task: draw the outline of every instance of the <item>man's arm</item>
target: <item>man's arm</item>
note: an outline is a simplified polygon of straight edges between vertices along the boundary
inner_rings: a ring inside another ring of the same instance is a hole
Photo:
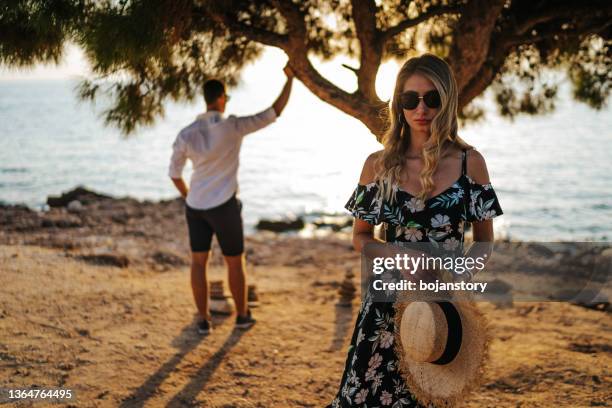
[[[184,168],[187,158],[186,148],[180,134],[179,133],[173,145],[173,151],[169,167],[168,174],[171,179],[183,198],[186,198],[188,193],[188,189],[182,177],[182,172]]]
[[[186,198],[188,191],[186,184],[182,178],[172,178],[172,180],[175,186],[180,193],[183,198]]]
[[[292,70],[288,64],[284,67],[284,71],[287,77],[286,82],[279,96],[273,104],[272,107],[273,107],[277,117],[281,115],[282,112],[287,104],[290,95],[294,74]]]
[[[288,65],[284,67],[284,71],[287,76],[287,81],[280,95],[271,107],[259,113],[254,115],[238,117],[235,116],[231,116],[227,119],[234,125],[234,130],[239,137],[241,137],[254,132],[263,128],[275,121],[275,120],[287,104],[290,92],[293,75],[293,70],[292,72]]]

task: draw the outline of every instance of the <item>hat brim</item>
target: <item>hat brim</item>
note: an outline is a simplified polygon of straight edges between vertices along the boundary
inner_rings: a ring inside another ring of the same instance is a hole
[[[411,392],[419,402],[428,407],[430,403],[437,407],[453,407],[462,401],[482,383],[484,368],[489,357],[488,351],[491,340],[486,319],[473,300],[463,297],[459,297],[451,301],[459,313],[462,324],[462,341],[460,349],[456,357],[450,363],[443,365],[414,361],[404,351],[401,339],[401,322],[404,310],[411,301],[397,302],[395,306],[395,351],[399,359],[399,369]]]

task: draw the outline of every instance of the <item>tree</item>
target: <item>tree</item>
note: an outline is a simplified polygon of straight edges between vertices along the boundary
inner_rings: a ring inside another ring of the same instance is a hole
[[[81,83],[79,95],[85,99],[94,99],[101,93],[110,93],[113,103],[105,112],[106,121],[129,133],[139,125],[152,123],[162,113],[165,100],[189,100],[201,95],[202,82],[211,77],[221,78],[231,86],[237,83],[242,67],[259,57],[264,45],[283,49],[298,79],[317,97],[363,122],[373,134],[380,136],[385,128],[387,103],[379,98],[375,90],[375,80],[380,64],[389,59],[404,60],[418,51],[429,51],[447,59],[455,71],[460,91],[460,108],[464,118],[476,118],[482,113],[471,101],[490,87],[494,91],[501,113],[511,117],[522,112],[535,114],[553,110],[557,86],[545,80],[543,73],[549,68],[565,70],[572,82],[574,98],[598,109],[606,105],[612,79],[611,46],[612,4],[607,0],[384,0],[221,0],[103,0],[4,0],[0,6],[0,63],[17,66],[60,61],[65,43],[74,42],[84,50],[96,76]],[[359,61],[358,66],[343,65],[356,75],[357,88],[351,92],[340,88],[321,75],[310,61],[314,55],[326,61],[341,53]]]

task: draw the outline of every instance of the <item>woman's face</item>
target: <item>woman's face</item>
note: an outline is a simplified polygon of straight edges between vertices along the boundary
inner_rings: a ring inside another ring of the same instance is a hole
[[[423,99],[419,99],[417,107],[411,110],[406,109],[402,109],[403,114],[407,122],[412,130],[419,132],[429,133],[431,128],[431,123],[433,119],[439,111],[441,107],[435,108],[428,107]],[[419,96],[423,96],[430,91],[437,91],[434,85],[429,79],[423,75],[418,73],[415,73],[405,80],[402,90],[402,94],[410,91],[418,93]]]

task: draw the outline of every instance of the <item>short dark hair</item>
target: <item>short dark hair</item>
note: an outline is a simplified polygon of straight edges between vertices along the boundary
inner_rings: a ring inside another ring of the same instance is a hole
[[[213,103],[220,97],[225,93],[225,87],[224,83],[216,79],[212,79],[205,82],[203,89],[204,95],[205,100],[208,105]]]

